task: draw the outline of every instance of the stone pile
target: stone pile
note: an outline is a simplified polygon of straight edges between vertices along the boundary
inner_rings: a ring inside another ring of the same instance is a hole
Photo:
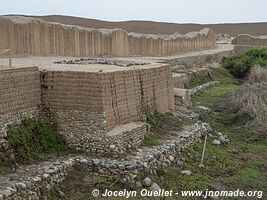
[[[114,65],[124,67],[136,66],[141,65],[146,65],[151,64],[147,62],[133,61],[122,60],[110,59],[92,58],[80,58],[82,59],[69,60],[57,61],[53,63],[58,64],[71,64],[84,65],[93,64],[110,65]]]
[[[75,166],[88,168],[94,176],[102,174],[121,177],[121,180],[135,185],[139,183],[140,186],[148,187],[152,190],[158,190],[160,187],[147,178],[141,182],[140,172],[145,172],[155,174],[155,170],[159,167],[170,165],[175,163],[180,164],[182,159],[178,156],[180,151],[184,148],[195,144],[196,143],[201,141],[201,137],[209,133],[211,129],[209,125],[205,123],[198,122],[188,129],[182,132],[178,138],[167,141],[161,146],[155,147],[149,151],[140,156],[133,157],[128,161],[123,161],[100,158],[101,159],[93,158],[88,158],[80,156],[69,158],[59,159],[58,161],[50,162],[45,162],[38,165],[29,166],[25,169],[18,169],[17,173],[3,176],[0,177],[0,200],[16,200],[18,199],[23,200],[30,199],[35,200],[39,199],[47,193],[50,190],[62,182]]]
[[[212,81],[210,82],[209,82],[205,84],[195,87],[189,90],[189,95],[191,96],[197,93],[205,90],[210,87],[214,86],[218,84],[220,84],[220,82],[218,81]]]

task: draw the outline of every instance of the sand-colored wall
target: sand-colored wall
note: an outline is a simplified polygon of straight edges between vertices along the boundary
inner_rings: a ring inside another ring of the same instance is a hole
[[[232,44],[236,45],[235,46],[235,53],[240,53],[252,48],[263,47],[267,48],[267,36],[253,36],[246,34],[239,34],[234,40],[233,38]]]
[[[0,118],[3,115],[9,115],[18,114],[22,115],[23,110],[32,109],[30,108],[35,108],[40,105],[41,101],[41,94],[40,79],[39,72],[37,67],[31,67],[33,68],[12,69],[4,70],[0,70]]]
[[[109,131],[116,126],[134,121],[141,121],[145,114],[157,111],[160,112],[172,112],[174,108],[173,83],[171,69],[170,65],[161,65],[154,67],[130,70],[126,70],[102,73],[84,72],[67,72],[47,71],[42,74],[42,100],[50,110],[50,112],[56,111],[56,120],[64,126],[65,123],[69,124],[71,123],[76,124],[75,120],[64,120],[64,117],[70,119],[68,112],[82,112],[86,114],[84,120],[90,122],[86,127],[91,127],[94,133],[98,129]],[[106,121],[104,125],[102,121]],[[82,119],[77,120],[82,122]]]
[[[204,29],[199,32],[196,32],[184,35],[177,34],[169,35],[149,35],[133,33],[127,33],[126,31],[119,29],[109,30],[95,29],[91,29],[75,26],[69,26],[56,23],[47,23],[41,20],[23,17],[0,17],[0,49],[10,48],[16,56],[25,54],[30,55],[49,55],[72,56],[120,56],[160,56],[177,54],[194,50],[207,49],[214,47],[216,43],[215,33],[209,29]]]
[[[171,69],[170,65],[163,65],[159,67],[154,68],[131,70],[109,73],[105,73],[102,78],[103,90],[104,109],[107,115],[108,127],[110,129],[114,128],[116,125],[128,123],[132,121],[139,121],[144,119],[145,115],[156,111],[164,113],[174,111],[173,83]]]
[[[66,71],[48,71],[46,72],[42,72],[42,89],[43,93],[42,98],[43,102],[47,103],[50,107],[54,109],[69,110],[80,110],[94,112],[104,112],[103,104],[102,89],[101,77],[101,73],[93,73]]]

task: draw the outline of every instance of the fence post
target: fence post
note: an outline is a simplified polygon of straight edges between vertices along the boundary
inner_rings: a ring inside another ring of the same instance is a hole
[[[13,67],[12,66],[12,56],[11,49],[9,49],[9,68]]]

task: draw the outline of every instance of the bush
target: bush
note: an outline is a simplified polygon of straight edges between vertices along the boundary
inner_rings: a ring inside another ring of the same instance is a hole
[[[147,121],[150,125],[154,126],[158,126],[161,122],[166,120],[167,118],[167,116],[165,114],[157,112],[153,113],[155,114],[151,114],[147,116]]]
[[[11,125],[8,126],[7,134],[7,138],[9,143],[11,147],[14,151],[17,159],[20,161],[39,160],[43,160],[52,155],[61,153],[67,151],[68,149],[67,145],[64,139],[57,131],[57,127],[54,123],[53,125],[43,123],[41,120],[34,118],[29,118],[22,122],[22,124],[17,126]]]
[[[256,48],[248,51],[237,56],[228,57],[223,59],[223,67],[224,67],[229,70],[229,71],[234,77],[242,79],[247,77],[251,69],[252,68],[258,65],[259,66],[263,67],[267,66],[267,49],[265,48]]]

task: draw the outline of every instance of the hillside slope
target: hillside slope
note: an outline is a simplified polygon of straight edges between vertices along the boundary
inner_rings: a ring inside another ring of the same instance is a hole
[[[49,22],[60,22],[58,23],[77,25],[86,27],[97,28],[105,28],[109,29],[116,28],[121,28],[126,30],[129,32],[147,33],[148,34],[152,33],[157,34],[171,34],[175,32],[179,32],[184,34],[193,31],[198,31],[206,27],[213,29],[216,33],[227,34],[234,36],[240,33],[245,33],[253,35],[267,35],[267,22],[257,23],[247,23],[225,24],[203,24],[205,25],[197,24],[180,24],[160,22],[146,21],[133,21],[111,22],[103,21],[99,20],[82,18],[77,17],[54,15],[48,16],[34,16],[42,19]]]

